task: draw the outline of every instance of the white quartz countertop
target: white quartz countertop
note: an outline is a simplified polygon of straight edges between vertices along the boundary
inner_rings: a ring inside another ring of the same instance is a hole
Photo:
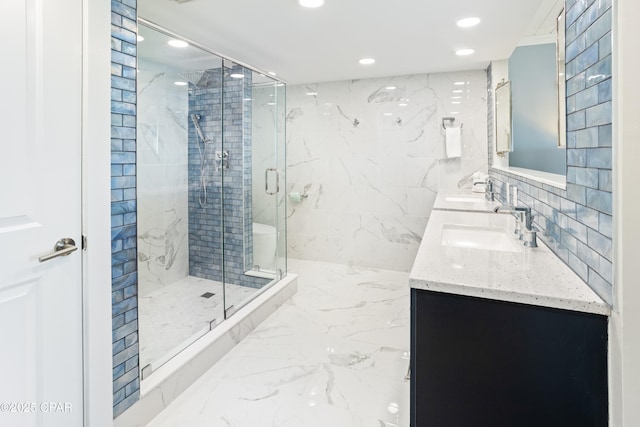
[[[497,202],[493,202],[485,200],[485,193],[477,193],[469,191],[460,191],[438,192],[433,208],[440,210],[451,210],[475,212],[492,212],[495,207],[500,204]]]
[[[510,234],[513,230],[514,218],[510,215],[500,215],[492,213],[433,210],[410,274],[409,284],[412,288],[563,309],[605,315],[610,314],[610,307],[538,238],[538,248],[524,248],[514,235],[516,252],[510,252],[443,245],[443,229],[457,225],[487,229],[506,229]]]

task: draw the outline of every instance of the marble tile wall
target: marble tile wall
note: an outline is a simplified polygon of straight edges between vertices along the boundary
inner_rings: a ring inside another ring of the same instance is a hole
[[[566,0],[565,4],[566,18],[567,140],[567,165],[566,190],[550,186],[497,169],[491,169],[491,174],[502,197],[506,194],[506,184],[515,185],[519,188],[519,202],[532,208],[535,225],[540,231],[539,235],[563,261],[579,275],[596,292],[607,302],[612,303],[613,265],[613,235],[612,216],[613,212],[612,153],[614,143],[612,139],[612,7],[611,0],[593,1]],[[489,141],[493,141],[493,128],[489,126]],[[495,88],[495,82],[489,82],[489,89]]]
[[[188,86],[175,86],[174,81],[185,80],[175,71],[141,58],[139,62],[138,85],[138,138],[137,157],[138,179],[137,183],[138,217],[138,247],[139,295],[143,297],[187,276],[189,271],[188,226],[188,139],[187,135],[188,117]]]
[[[425,228],[437,192],[467,184],[469,176],[476,171],[487,172],[487,132],[486,70],[416,75],[291,86],[287,90],[287,191],[308,192],[309,198],[299,203],[288,203],[288,221],[289,257],[375,267],[407,272],[411,267]],[[446,158],[442,117],[456,117],[455,126],[463,125],[461,158]]]

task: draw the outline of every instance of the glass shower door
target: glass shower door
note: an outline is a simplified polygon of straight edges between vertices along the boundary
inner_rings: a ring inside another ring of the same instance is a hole
[[[127,242],[127,249],[138,251],[138,312],[141,379],[145,379],[161,366],[281,278],[286,271],[285,194],[285,85],[271,78],[197,47],[150,23],[141,22],[138,29],[142,39],[138,42],[137,123],[126,124],[137,127],[136,167],[115,171],[136,177],[138,236]]]
[[[229,168],[223,170],[224,269],[225,305],[227,317],[254,298],[283,275],[285,268],[280,242],[285,241],[285,233],[280,230],[284,223],[284,161],[279,159],[277,145],[280,126],[284,126],[284,85],[267,76],[231,62],[225,62],[223,89],[223,113],[224,117],[223,146],[229,157]]]
[[[222,115],[221,106],[222,58],[184,42],[176,48],[176,36],[140,23],[139,32],[143,39],[138,42],[137,123],[136,169],[125,172],[137,178],[137,238],[136,242],[138,255],[138,313],[141,377],[145,378],[224,319],[224,292],[222,272],[222,176],[216,159],[222,145]]]

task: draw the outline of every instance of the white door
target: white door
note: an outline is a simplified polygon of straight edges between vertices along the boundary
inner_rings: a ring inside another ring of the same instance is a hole
[[[81,250],[43,262],[37,258],[51,252],[59,238],[70,238],[81,246],[81,171],[82,3],[78,0],[4,0],[0,6],[0,38],[2,45],[0,74],[0,426],[81,426],[83,416]]]

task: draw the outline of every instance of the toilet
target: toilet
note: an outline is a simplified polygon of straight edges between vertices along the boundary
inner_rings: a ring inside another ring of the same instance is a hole
[[[253,222],[253,265],[258,266],[263,270],[273,270],[274,268],[277,242],[277,234],[276,229],[274,226]]]

